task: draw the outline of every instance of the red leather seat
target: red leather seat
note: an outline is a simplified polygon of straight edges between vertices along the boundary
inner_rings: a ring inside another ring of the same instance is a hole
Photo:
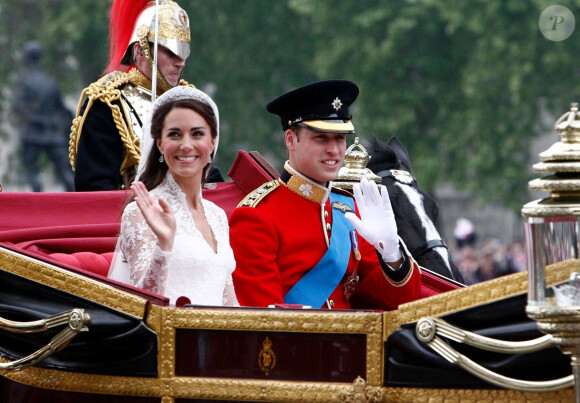
[[[106,277],[113,258],[114,252],[108,252],[100,254],[91,252],[76,252],[71,254],[61,253],[54,253],[50,254],[51,257],[57,260],[93,273]]]

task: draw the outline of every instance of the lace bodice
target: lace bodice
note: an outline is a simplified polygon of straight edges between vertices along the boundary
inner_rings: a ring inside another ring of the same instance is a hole
[[[176,218],[177,228],[172,251],[164,252],[157,245],[157,238],[148,225],[135,202],[129,203],[123,212],[119,245],[120,252],[129,265],[130,283],[137,287],[152,291],[170,298],[172,305],[180,295],[188,297],[194,305],[238,305],[233,286],[232,273],[235,268],[234,256],[229,243],[229,229],[226,215],[223,210],[210,201],[201,199],[207,221],[212,230],[217,242],[217,254],[209,245],[198,230],[186,204],[185,195],[169,172],[163,182],[149,193],[154,199],[163,198],[170,206]]]

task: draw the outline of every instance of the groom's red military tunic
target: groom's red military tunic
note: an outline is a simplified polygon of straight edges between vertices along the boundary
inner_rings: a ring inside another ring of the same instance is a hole
[[[294,171],[287,163],[279,180],[266,183],[246,197],[230,216],[230,239],[237,263],[233,277],[238,300],[242,306],[265,306],[284,303],[284,296],[296,283],[318,263],[327,250],[332,231],[332,208],[329,198],[330,191],[343,193],[352,197],[349,193],[320,186]],[[402,303],[417,299],[421,287],[420,270],[410,256],[405,256],[405,261],[399,270],[394,271],[384,264],[386,276],[374,247],[358,235],[358,247],[362,260],[357,260],[355,251],[356,247],[352,247],[346,272],[339,284],[329,296],[327,305],[334,308],[369,307],[381,309],[393,309]],[[355,270],[360,279],[355,293],[350,300],[346,298],[344,285]],[[340,236],[350,236],[344,233]]]

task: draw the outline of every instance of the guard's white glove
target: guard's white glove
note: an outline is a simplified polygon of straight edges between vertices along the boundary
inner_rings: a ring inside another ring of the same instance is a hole
[[[361,218],[360,219],[353,213],[349,212],[345,214],[345,218],[350,222],[361,236],[378,250],[384,262],[396,262],[401,258],[401,254],[397,232],[397,226],[386,186],[380,185],[381,191],[377,187],[376,183],[363,178],[359,184],[353,184],[353,190],[354,196],[357,203]]]

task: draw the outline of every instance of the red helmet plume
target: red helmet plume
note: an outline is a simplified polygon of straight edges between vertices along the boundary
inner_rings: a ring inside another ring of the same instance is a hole
[[[132,36],[138,18],[143,11],[151,5],[152,0],[114,0],[111,9],[109,25],[110,39],[109,62],[106,71],[107,73],[113,71],[123,69],[121,61],[130,43],[129,42]]]

